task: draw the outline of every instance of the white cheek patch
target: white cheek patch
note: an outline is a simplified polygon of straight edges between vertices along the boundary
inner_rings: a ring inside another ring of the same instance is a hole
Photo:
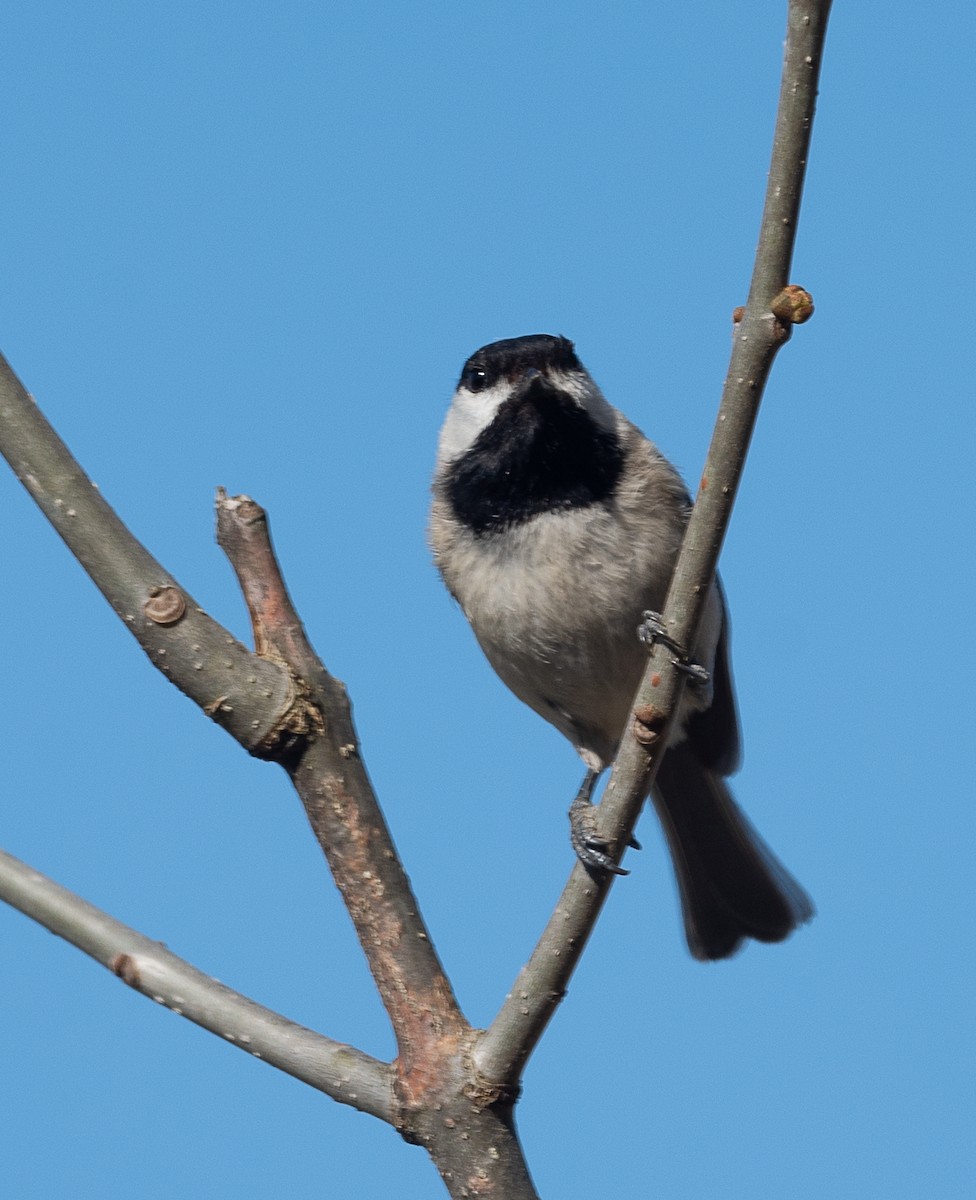
[[[513,395],[513,386],[508,380],[501,380],[492,387],[475,394],[462,387],[457,390],[441,430],[438,448],[438,465],[442,466],[454,461],[468,450],[481,432],[492,422],[500,406]],[[546,373],[551,384],[570,397],[603,429],[609,431],[616,431],[617,414],[586,372],[554,370],[550,368]]]
[[[511,394],[511,385],[502,382],[475,394],[461,387],[456,392],[441,431],[438,448],[438,464],[444,464],[451,462],[467,451],[483,429],[491,423],[499,407]]]

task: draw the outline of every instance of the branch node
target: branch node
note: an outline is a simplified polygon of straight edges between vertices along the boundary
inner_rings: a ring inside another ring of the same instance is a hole
[[[173,625],[180,621],[186,612],[187,605],[183,593],[173,585],[153,586],[149,591],[149,597],[143,606],[144,615],[153,623],[163,626]]]
[[[803,324],[814,314],[814,305],[812,297],[809,292],[797,285],[787,285],[774,299],[771,305],[771,311],[778,320],[787,324]]]
[[[644,704],[634,709],[633,735],[641,746],[650,747],[658,741],[666,719],[665,714],[661,709],[652,704]]]
[[[136,959],[131,954],[120,952],[113,957],[109,965],[112,972],[129,986],[138,989],[141,985],[140,973]]]
[[[288,675],[290,688],[288,700],[275,724],[249,752],[255,757],[285,765],[294,761],[311,736],[325,732],[325,721],[320,710],[312,701],[308,685],[289,671]]]

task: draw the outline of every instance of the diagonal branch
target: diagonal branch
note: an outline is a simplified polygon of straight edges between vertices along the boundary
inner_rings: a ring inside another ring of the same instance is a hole
[[[282,749],[280,759],[301,798],[312,827],[346,903],[397,1037],[400,1056],[400,1088],[410,1094],[414,1073],[429,1086],[432,1063],[453,1055],[469,1028],[458,1007],[423,920],[361,758],[345,687],[325,670],[311,646],[288,593],[273,550],[265,511],[248,497],[228,498],[221,490],[217,499],[218,540],[237,575],[251,616],[255,642],[266,656],[285,664],[300,683],[308,703],[309,721]]]
[[[156,668],[252,753],[273,744],[294,703],[294,689],[288,674],[277,665],[257,658],[220,625],[211,619],[134,537],[82,469],[35,404],[4,358],[0,355],[0,452]]]
[[[0,358],[0,450],[156,666],[254,755],[279,762],[290,775],[346,903],[396,1035],[399,1055],[390,1067],[295,1026],[227,989],[14,860],[0,861],[0,894],[114,969],[120,977],[207,1028],[263,1048],[281,1069],[290,1070],[304,1051],[322,1070],[294,1073],[342,1100],[388,1120],[409,1140],[424,1144],[453,1196],[470,1195],[470,1179],[516,1200],[533,1200],[536,1196],[512,1122],[515,1089],[479,1087],[472,1083],[469,1051],[475,1035],[461,1013],[433,946],[362,762],[345,687],[316,658],[288,596],[271,544],[264,512],[249,499],[218,496],[219,539],[241,580],[260,653],[252,654],[203,612],[133,537],[81,470],[7,365]]]
[[[259,653],[252,653],[202,610],[129,531],[82,470],[4,360],[0,356],[0,451],[156,667],[254,755],[279,761],[291,775],[348,906],[399,1042],[403,1075],[433,1054],[432,1043],[448,1032],[456,1039],[468,1031],[447,983],[363,766],[344,686],[328,674],[309,645],[288,596],[270,545],[264,513],[252,502],[219,501],[221,537],[242,582],[252,616]]]
[[[768,185],[748,303],[739,321],[714,434],[663,613],[669,636],[680,646],[693,646],[721,549],[765,384],[776,353],[790,336],[791,324],[807,319],[813,307],[803,290],[787,287],[811,134],[830,0],[789,0],[787,37]],[[596,881],[577,863],[542,937],[475,1052],[475,1065],[487,1082],[517,1079],[563,995],[614,879],[610,874]],[[686,679],[661,645],[654,648],[635,700],[635,736],[624,738],[599,809],[599,833],[623,852],[651,786]]]
[[[399,1106],[396,1123],[407,1138],[425,1145],[451,1194],[460,1197],[483,1191],[517,1200],[536,1200],[511,1118],[516,1088],[479,1088],[472,1080],[470,1050],[475,1035],[460,1011],[424,925],[362,761],[344,686],[328,674],[312,650],[286,588],[272,548],[265,511],[248,498],[218,494],[218,541],[237,573],[251,617],[256,645],[285,663],[306,688],[314,723],[282,757],[349,910],[397,1036],[399,1053],[393,1087]]]
[[[206,976],[158,943],[131,929],[8,854],[0,851],[0,897],[95,959],[134,989],[240,1048],[334,1098],[393,1124],[394,1118],[393,1073],[391,1067],[347,1045],[335,1041],[292,1022]]]

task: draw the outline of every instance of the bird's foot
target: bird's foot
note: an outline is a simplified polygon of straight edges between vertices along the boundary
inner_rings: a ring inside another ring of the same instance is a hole
[[[596,771],[589,770],[569,810],[571,844],[580,862],[591,872],[606,872],[618,875],[628,875],[629,871],[618,865],[609,854],[610,843],[596,832],[596,810],[591,798],[594,785],[598,776]],[[632,836],[628,843],[631,848],[640,849],[640,843]]]
[[[672,660],[673,665],[688,677],[689,682],[697,686],[706,686],[710,679],[709,672],[699,664],[691,662],[687,653],[667,632],[661,614],[649,610],[642,613],[642,620],[638,628],[638,636],[641,643],[650,649],[654,644],[659,643],[667,647],[675,656]]]

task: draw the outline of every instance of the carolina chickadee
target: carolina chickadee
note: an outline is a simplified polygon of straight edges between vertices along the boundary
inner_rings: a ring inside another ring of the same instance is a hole
[[[439,439],[430,532],[436,564],[450,592],[459,601],[490,664],[510,690],[571,740],[589,770],[581,796],[614,758],[646,659],[637,633],[643,611],[662,608],[692,502],[677,472],[638,429],[608,403],[565,337],[533,335],[485,345],[466,361]],[[681,713],[651,792],[676,870],[688,945],[696,959],[719,959],[732,955],[746,937],[776,943],[813,915],[809,899],[758,836],[732,799],[724,779],[739,765],[739,733],[728,654],[728,630],[721,587],[714,582],[693,658],[710,673],[707,684],[686,686]],[[605,856],[587,849],[574,839],[580,857],[594,867]]]

